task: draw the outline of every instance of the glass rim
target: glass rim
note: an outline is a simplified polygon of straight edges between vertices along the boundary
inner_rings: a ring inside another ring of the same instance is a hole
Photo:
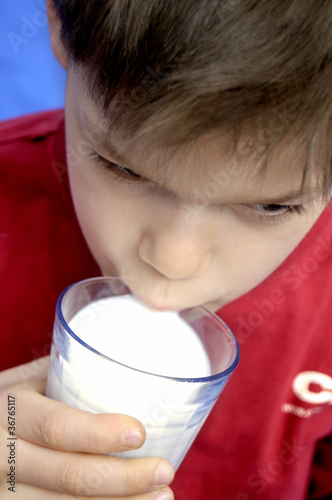
[[[102,276],[98,277],[84,279],[70,285],[62,291],[57,300],[56,307],[56,316],[59,320],[61,325],[70,336],[81,345],[90,351],[108,361],[111,361],[136,372],[142,373],[147,375],[180,382],[195,383],[200,383],[213,381],[224,378],[231,375],[237,366],[240,360],[240,346],[234,334],[225,322],[216,314],[203,305],[196,306],[175,311],[178,314],[183,311],[200,310],[204,311],[210,317],[222,325],[225,333],[227,333],[228,337],[233,343],[235,350],[234,358],[229,366],[224,370],[216,374],[203,377],[177,377],[162,375],[136,368],[116,360],[100,352],[81,339],[69,326],[63,315],[61,306],[64,299],[71,289],[81,284],[100,281],[118,281],[128,288],[130,295],[135,296],[124,282],[119,277],[106,277]],[[184,319],[187,324],[190,324]]]

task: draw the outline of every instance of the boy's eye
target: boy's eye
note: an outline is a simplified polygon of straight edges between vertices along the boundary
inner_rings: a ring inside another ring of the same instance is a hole
[[[95,161],[107,170],[113,173],[116,177],[121,179],[127,182],[135,183],[142,182],[143,178],[138,174],[137,174],[131,170],[126,168],[107,159],[95,152],[92,152],[91,155]]]
[[[269,213],[274,214],[278,213],[283,212],[288,209],[291,208],[290,206],[274,204],[262,204],[260,205],[254,205],[253,208],[264,213],[271,214]]]
[[[302,214],[306,212],[306,211],[303,205],[290,205],[268,204],[257,204],[255,205],[251,205],[245,208],[251,211],[252,215],[264,220],[275,220],[284,216],[294,214]]]

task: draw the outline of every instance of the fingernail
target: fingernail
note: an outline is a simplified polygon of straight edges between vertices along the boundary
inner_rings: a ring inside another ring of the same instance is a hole
[[[126,447],[131,448],[137,448],[141,446],[142,442],[143,441],[142,436],[139,430],[135,428],[131,429],[128,429],[125,433],[123,437],[123,442]]]
[[[173,500],[174,498],[173,494],[168,490],[162,490],[158,492],[157,492],[155,496],[155,499],[158,500]]]
[[[174,476],[174,471],[170,464],[166,463],[161,463],[157,468],[155,475],[155,485],[157,486],[168,485],[173,480]]]

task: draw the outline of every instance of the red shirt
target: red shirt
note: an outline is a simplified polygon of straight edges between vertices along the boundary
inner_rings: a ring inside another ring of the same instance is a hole
[[[309,233],[280,267],[259,286],[221,309],[218,313],[233,330],[241,346],[240,363],[180,467],[173,484],[176,500],[295,500],[332,498],[332,336],[330,330],[332,295],[332,216],[327,208]],[[58,295],[67,285],[84,278],[99,275],[100,271],[89,251],[79,228],[70,196],[65,157],[63,112],[57,111],[0,124],[0,267],[1,369],[17,365],[49,352],[55,304]]]
[[[0,360],[2,369],[17,365],[40,356],[48,354],[52,337],[53,319],[56,301],[59,294],[66,286],[82,278],[99,275],[100,272],[89,251],[79,228],[70,196],[66,167],[63,111],[26,117],[0,124],[0,285],[1,347]]]

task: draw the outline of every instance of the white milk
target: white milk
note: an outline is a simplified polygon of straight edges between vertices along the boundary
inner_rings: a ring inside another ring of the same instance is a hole
[[[181,382],[160,376],[184,378],[201,378],[211,375],[211,371],[209,359],[199,338],[192,328],[175,312],[157,312],[150,309],[129,295],[98,300],[87,306],[76,314],[69,324],[74,333],[91,347],[118,363],[115,363],[91,351],[69,336],[66,342],[66,355],[53,356],[48,381],[47,395],[80,409],[95,412],[112,412],[128,414],[137,418],[145,425],[147,432],[147,440],[142,449],[119,454],[126,457],[139,456],[161,456],[167,458],[176,466],[180,463],[188,448],[202,424],[202,412],[206,407],[207,401],[202,400],[200,383]],[[148,373],[160,375],[154,377]]]
[[[209,360],[199,338],[191,327],[175,312],[158,312],[153,310],[133,297],[128,295],[99,300],[83,308],[69,323],[70,328],[82,340],[101,353],[120,363],[124,364],[136,369],[160,375],[184,378],[195,378],[209,376],[211,373]]]

